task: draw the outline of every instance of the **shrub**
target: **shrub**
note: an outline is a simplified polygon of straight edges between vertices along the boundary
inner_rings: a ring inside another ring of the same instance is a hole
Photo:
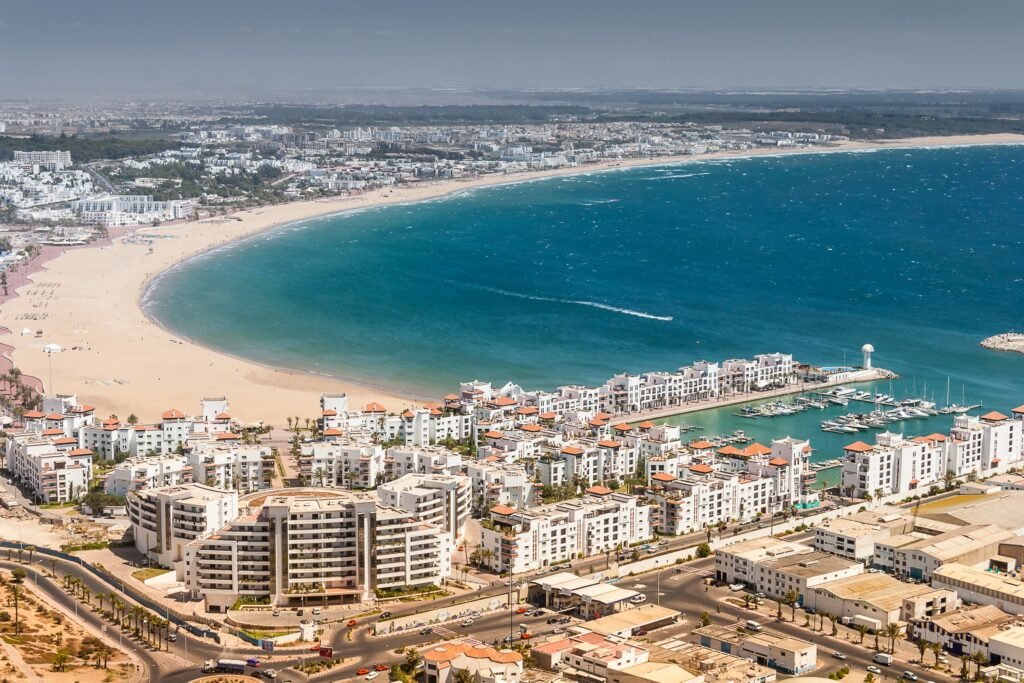
[[[5,622],[10,621],[11,617],[10,613],[8,611],[4,610],[5,611],[0,611],[0,622]]]

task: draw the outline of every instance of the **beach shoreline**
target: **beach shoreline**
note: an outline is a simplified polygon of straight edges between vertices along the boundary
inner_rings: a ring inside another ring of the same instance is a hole
[[[422,396],[387,390],[358,381],[263,365],[200,345],[164,327],[144,310],[146,294],[163,274],[191,260],[232,243],[307,220],[324,218],[346,212],[446,198],[481,188],[535,181],[560,176],[614,171],[644,166],[664,166],[725,159],[931,147],[1024,144],[1024,135],[989,135],[917,138],[887,142],[849,142],[829,148],[748,150],[704,155],[629,159],[561,169],[435,182],[372,191],[355,196],[303,201],[248,209],[227,216],[137,229],[128,234],[84,248],[66,249],[25,269],[25,278],[7,300],[0,303],[1,323],[11,331],[0,335],[0,342],[13,348],[8,353],[24,374],[47,379],[52,361],[53,386],[47,390],[78,394],[79,400],[96,406],[101,415],[135,413],[144,421],[156,419],[161,411],[174,407],[192,413],[202,396],[227,395],[234,414],[247,420],[278,424],[288,417],[318,414],[320,393],[347,393],[354,408],[375,400],[393,411],[421,403]],[[66,350],[50,357],[41,349],[54,342]],[[44,331],[41,337],[18,334],[24,326]],[[152,244],[141,243],[150,236]]]

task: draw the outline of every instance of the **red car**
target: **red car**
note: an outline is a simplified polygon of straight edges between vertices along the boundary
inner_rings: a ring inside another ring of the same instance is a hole
[[[357,620],[353,619],[352,619],[347,622],[347,626],[350,628],[355,628],[358,624]]]
[[[379,664],[378,664],[373,666],[373,670],[380,672],[388,671],[389,667],[387,665]]]
[[[370,673],[370,669],[362,668],[357,670],[356,675],[360,676],[364,676]]]
[[[516,610],[516,614],[523,614],[527,612],[528,611],[526,607],[521,607]]]

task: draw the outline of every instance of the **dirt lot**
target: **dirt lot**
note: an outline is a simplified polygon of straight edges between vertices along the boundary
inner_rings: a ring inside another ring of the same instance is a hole
[[[56,610],[50,607],[36,594],[29,583],[15,584],[9,572],[2,572],[0,583],[0,680],[44,681],[48,683],[111,683],[128,680],[135,667],[125,654],[107,646]],[[15,629],[15,589],[19,592],[17,613],[20,627]]]

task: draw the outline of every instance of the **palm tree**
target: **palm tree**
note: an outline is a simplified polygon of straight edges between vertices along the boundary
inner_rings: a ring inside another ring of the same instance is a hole
[[[866,634],[868,630],[867,626],[863,624],[859,624],[855,627],[857,631],[860,636],[859,644],[863,644]]]
[[[749,593],[745,593],[743,597],[744,605],[745,609],[749,609],[750,608],[751,600],[751,596]]]
[[[939,666],[939,658],[944,650],[939,642],[928,643],[929,648],[932,652],[934,656],[935,661],[934,666],[937,667]]]
[[[916,645],[919,652],[919,658],[922,664],[924,663],[924,658],[925,652],[928,648],[928,643],[922,639],[918,639],[916,642]]]
[[[21,588],[17,585],[12,585],[12,595],[14,603],[15,615],[15,635],[20,635],[20,624],[19,601],[21,594]]]
[[[890,644],[889,649],[890,653],[895,653],[895,645],[896,639],[902,634],[902,630],[898,624],[894,622],[887,624],[885,631],[885,635],[889,638]]]
[[[973,653],[970,658],[976,665],[976,668],[974,678],[977,679],[981,677],[981,668],[988,664],[988,656],[983,651],[979,650]]]
[[[799,593],[794,589],[789,589],[784,595],[782,601],[791,608],[791,621],[795,621],[795,607],[800,597]]]
[[[38,549],[33,545],[29,545],[24,548],[28,553],[28,561],[31,565],[33,558],[33,553]]]
[[[101,614],[103,612],[104,602],[108,596],[108,594],[103,592],[99,592],[95,595],[98,601],[98,608]]]

